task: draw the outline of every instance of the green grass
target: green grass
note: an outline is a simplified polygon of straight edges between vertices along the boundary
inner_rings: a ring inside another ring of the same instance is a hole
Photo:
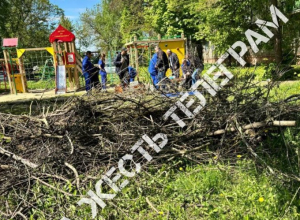
[[[300,94],[300,81],[291,81],[287,82],[283,82],[279,84],[279,85],[272,89],[270,95],[275,98],[272,99],[281,100],[285,99],[288,97],[292,95]]]
[[[98,214],[107,219],[125,219],[146,220],[151,219],[156,220],[187,220],[236,219],[271,220],[280,219],[291,220],[300,218],[299,209],[300,201],[295,187],[291,190],[279,179],[270,175],[265,171],[259,171],[252,160],[244,159],[242,155],[242,158],[236,158],[234,164],[218,163],[212,157],[210,163],[205,165],[192,166],[177,165],[173,167],[165,165],[162,169],[154,171],[147,175],[143,173],[138,178],[130,179],[131,185],[123,190],[123,194],[119,194],[114,200],[117,210],[114,206],[109,205]],[[31,219],[47,219],[45,214],[39,210],[47,210],[46,212],[53,215],[57,210],[53,207],[58,205],[60,214],[56,219],[60,219],[62,214],[67,210],[67,216],[71,219],[91,219],[91,214],[89,206],[85,205],[81,207],[76,206],[77,199],[71,199],[52,190],[40,184],[35,185],[33,198],[40,198],[36,200],[36,207],[32,211]],[[64,190],[74,194],[78,193],[74,186],[70,184],[63,187]],[[95,219],[101,219],[99,216]],[[93,188],[91,182],[90,187]]]
[[[254,163],[248,160],[238,159],[237,163],[234,167],[227,164],[215,164],[203,165],[192,167],[186,167],[181,171],[169,171],[162,173],[166,170],[160,170],[152,179],[146,182],[144,188],[149,188],[146,193],[149,199],[160,213],[158,214],[150,208],[144,197],[139,196],[144,192],[139,192],[135,189],[131,198],[137,198],[136,202],[126,202],[122,204],[124,210],[129,210],[131,218],[136,219],[222,219],[279,219],[285,215],[285,219],[297,219],[297,206],[293,205],[285,214],[286,209],[292,200],[293,194],[287,191],[281,183],[264,172],[261,173],[256,170]],[[148,207],[141,210],[139,207]]]
[[[48,79],[50,80],[38,81],[27,81],[27,85],[29,90],[44,89],[54,89],[55,87],[55,80],[53,79]]]
[[[298,158],[297,154],[300,143],[299,127],[284,130],[282,134],[271,135],[255,150],[275,171],[280,170],[272,175],[267,168],[259,163],[249,158],[247,154],[243,155],[235,155],[231,158],[214,157],[214,152],[207,150],[208,163],[199,165],[192,164],[183,159],[164,163],[161,168],[157,169],[150,165],[137,176],[129,179],[130,184],[113,200],[114,205],[106,201],[107,207],[98,213],[97,220],[101,220],[100,214],[104,219],[165,220],[217,220],[222,219],[263,220],[292,220],[300,219],[300,198],[299,193],[300,183],[288,178],[283,174],[292,174],[297,176],[300,170],[298,164]],[[47,220],[47,215],[57,216],[57,220],[61,219],[63,212],[69,219],[91,219],[91,211],[89,205],[77,206],[78,197],[71,198],[36,182],[32,193],[32,202],[35,206],[31,211],[31,219]],[[70,184],[58,185],[49,180],[47,182],[74,195],[79,195],[75,185]],[[88,187],[82,190],[81,194],[86,194],[89,189],[94,190],[95,181],[91,180]],[[103,171],[98,169],[99,179]],[[81,175],[81,179],[86,177]],[[122,177],[122,182],[126,179]],[[12,197],[11,204],[14,201]]]

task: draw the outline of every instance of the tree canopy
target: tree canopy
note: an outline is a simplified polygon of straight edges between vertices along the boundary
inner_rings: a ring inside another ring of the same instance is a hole
[[[109,51],[117,50],[129,39],[135,35],[139,37],[151,37],[159,35],[179,35],[183,33],[196,44],[201,45],[209,41],[215,47],[217,52],[222,53],[231,45],[238,40],[246,42],[245,32],[248,28],[263,34],[254,22],[258,18],[268,21],[272,21],[269,5],[273,4],[289,18],[290,22],[283,26],[276,30],[272,29],[275,35],[270,44],[261,46],[265,49],[274,50],[279,60],[285,54],[290,52],[292,48],[298,46],[299,28],[299,13],[292,13],[297,2],[293,0],[280,1],[276,0],[101,0],[98,4],[82,13],[79,21],[74,24],[65,16],[63,10],[48,0],[1,0],[0,5],[0,38],[9,37],[19,37],[22,47],[34,47],[47,45],[49,35],[56,27],[58,23],[75,33],[79,46],[85,48],[92,46],[100,47],[104,50]]]
[[[266,49],[271,49],[274,47],[275,52],[282,57],[281,53],[291,49],[291,45],[294,41],[296,36],[298,36],[299,16],[292,13],[295,5],[295,0],[287,0],[283,1],[273,0],[131,0],[103,0],[102,3],[97,5],[94,9],[88,10],[81,15],[81,24],[88,34],[93,37],[94,43],[106,49],[118,48],[134,35],[141,37],[156,36],[157,34],[166,35],[179,35],[183,33],[194,41],[199,44],[209,41],[215,46],[217,52],[222,53],[231,45],[238,40],[246,42],[245,30],[252,29],[255,31],[260,31],[255,22],[257,18],[263,19],[267,21],[272,21],[270,10],[270,5],[273,4],[289,18],[293,21],[284,26],[287,35],[281,36],[281,31],[272,30],[275,34],[275,38],[271,41],[274,44],[262,45]]]
[[[20,44],[23,47],[36,47],[49,45],[49,37],[50,33],[54,30],[57,23],[57,18],[61,17],[64,13],[62,9],[55,5],[51,4],[49,0],[4,0],[0,2],[0,7],[1,13],[0,18],[0,34],[1,38],[11,38],[15,37],[19,38]]]

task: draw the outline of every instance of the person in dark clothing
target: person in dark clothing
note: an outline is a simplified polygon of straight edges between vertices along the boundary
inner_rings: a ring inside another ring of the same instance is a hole
[[[92,70],[91,81],[92,87],[99,88],[100,83],[99,78],[98,72],[100,71],[100,68],[99,68],[93,64],[98,64],[94,62],[98,61],[97,62],[99,61],[99,57],[97,56],[98,57],[91,62],[94,66]]]
[[[202,61],[199,57],[195,56],[191,63],[192,63],[192,69],[194,69],[194,71],[192,75],[192,85],[194,85],[197,81],[199,78],[201,73],[204,69],[204,65]]]
[[[138,73],[136,69],[130,66],[128,68],[130,78],[130,82],[134,82],[136,76],[137,77],[138,77]]]
[[[157,69],[158,73],[157,78],[157,82],[159,82],[166,77],[166,73],[169,68],[169,63],[168,58],[165,52],[161,50],[157,45],[155,48],[155,50],[157,54],[157,61],[155,67]],[[163,88],[164,90],[164,85]]]
[[[129,56],[127,53],[127,49],[125,48],[123,48],[121,52],[116,57],[114,61],[114,65],[116,66],[116,72],[119,76],[121,82],[121,86],[124,87],[128,85],[129,83],[130,78],[128,69],[130,61]]]
[[[182,65],[181,65],[184,81],[182,82],[182,86],[186,88],[187,89],[189,89],[191,87],[192,83],[192,77],[191,73],[192,73],[190,60],[189,60],[187,56],[184,60],[183,58]]]
[[[82,64],[82,69],[83,75],[85,79],[86,87],[86,91],[89,92],[91,90],[92,86],[92,77],[94,66],[91,62],[92,53],[89,50],[88,52],[87,50],[86,55],[83,59]]]
[[[167,54],[169,59],[170,68],[172,72],[172,75],[176,77],[174,78],[179,78],[180,72],[180,67],[179,60],[177,54],[172,52],[171,50],[167,50]]]

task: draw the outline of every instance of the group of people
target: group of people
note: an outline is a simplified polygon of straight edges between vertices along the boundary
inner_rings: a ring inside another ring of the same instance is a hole
[[[188,54],[182,61],[181,67],[177,54],[171,51],[172,50],[167,50],[167,54],[163,51],[157,45],[155,48],[155,53],[150,61],[149,67],[148,68],[153,84],[158,88],[157,84],[166,77],[166,73],[169,68],[172,72],[172,76],[177,79],[180,78],[180,66],[183,74],[182,76],[184,80],[183,84],[188,88],[192,85],[195,84],[198,79],[199,75],[203,70],[204,68],[203,64],[199,58],[195,58],[192,63],[188,56]]]
[[[204,67],[203,64],[199,58],[193,59],[193,61],[189,60],[188,54],[182,61],[181,66],[178,57],[175,53],[168,49],[166,54],[159,46],[155,46],[155,53],[150,61],[148,70],[150,74],[153,83],[156,88],[159,88],[158,83],[163,80],[166,76],[166,72],[170,69],[173,77],[178,79],[180,76],[180,66],[183,74],[182,76],[184,83],[188,89],[191,85],[195,84],[198,79],[199,75],[203,70]],[[89,92],[92,88],[100,84],[98,74],[98,72],[101,77],[101,82],[102,90],[106,92],[107,73],[105,69],[105,54],[100,54],[99,58],[98,67],[94,66],[91,61],[92,53],[88,50],[83,60],[82,65],[82,69],[86,84],[86,91]],[[117,54],[114,60],[114,64],[116,68],[116,73],[118,74],[121,84],[123,88],[127,87],[135,78],[138,74],[134,68],[130,66],[130,58],[127,52],[127,48],[123,48],[120,53]]]
[[[91,61],[92,53],[91,51],[87,51],[85,56],[82,62],[82,69],[83,75],[85,79],[85,88],[88,93],[93,87],[97,87],[100,83],[98,73],[101,77],[101,83],[102,91],[106,91],[107,75],[105,68],[105,63],[106,63],[105,59],[106,55],[104,54],[100,54],[98,63],[98,67],[94,66]],[[127,53],[127,49],[123,48],[120,53],[118,53],[114,61],[114,65],[116,66],[116,72],[120,79],[122,87],[127,87],[131,81],[132,83],[137,75],[137,71],[133,67],[129,66],[130,63],[129,56]]]
[[[93,87],[97,87],[100,83],[99,79],[98,74],[101,75],[101,83],[104,90],[106,89],[107,74],[105,70],[105,54],[101,54],[99,57],[98,67],[94,66],[91,61],[91,57],[93,56],[91,51],[87,51],[85,57],[83,58],[82,65],[82,69],[83,75],[85,79],[85,87],[87,92],[89,92]]]

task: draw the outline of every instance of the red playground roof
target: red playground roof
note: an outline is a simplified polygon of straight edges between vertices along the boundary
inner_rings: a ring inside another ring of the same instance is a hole
[[[18,38],[5,38],[7,39],[3,39],[3,47],[17,47],[18,45]]]
[[[57,29],[51,34],[49,38],[51,44],[52,43],[55,41],[59,41],[57,40],[64,42],[71,42],[75,40],[75,35],[63,27],[64,26],[59,25]]]

